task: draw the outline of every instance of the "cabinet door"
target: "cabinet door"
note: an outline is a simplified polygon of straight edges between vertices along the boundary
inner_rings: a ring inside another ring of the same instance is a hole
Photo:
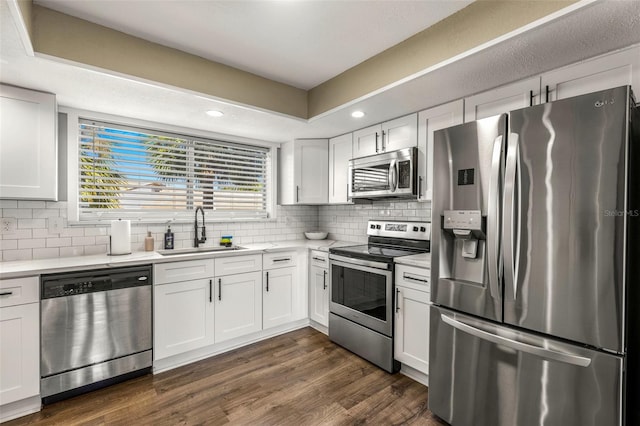
[[[396,286],[396,315],[394,347],[394,353],[395,359],[423,373],[428,375],[429,351],[429,293],[415,290],[404,287]]]
[[[504,86],[466,98],[464,99],[465,110],[464,121],[469,122],[488,117],[504,113],[540,103],[540,77],[535,77],[525,80]]]
[[[252,272],[215,278],[214,284],[215,324],[215,343],[217,343],[262,330],[262,272]]]
[[[375,154],[382,151],[381,146],[382,129],[380,125],[375,125],[370,127],[358,130],[353,133],[353,143],[352,148],[353,158],[357,158]]]
[[[265,271],[263,274],[263,329],[265,329],[293,321],[294,317],[294,307],[293,302],[298,299],[295,293],[297,289],[296,281],[297,267],[288,267]]]
[[[296,140],[294,149],[295,191],[295,203],[306,204],[326,204],[328,201],[328,185],[329,181],[328,174],[328,139],[311,139],[309,140]]]
[[[405,148],[417,146],[417,125],[417,113],[402,117],[381,124],[382,129],[381,150],[384,152],[393,151]]]
[[[640,47],[635,47],[624,51],[610,54],[556,70],[542,75],[541,84],[546,101],[552,101],[625,85],[633,85],[640,88]],[[546,91],[548,86],[549,95],[547,100]]]
[[[433,137],[434,131],[463,123],[464,106],[463,99],[442,105],[423,111],[418,114],[418,191],[418,199],[421,201],[430,201],[432,197],[433,179]]]
[[[213,286],[212,278],[195,280],[154,286],[154,359],[157,360],[203,347],[214,343],[214,319]]]
[[[21,199],[57,200],[57,166],[56,103],[54,95],[4,85],[0,85],[0,166],[0,198]]]
[[[31,303],[29,304],[0,308],[0,404],[6,404],[39,395],[40,385],[39,303]]]
[[[353,136],[352,133],[329,139],[329,203],[344,203],[348,202],[348,186],[349,182],[348,169],[348,165],[349,161],[352,157],[352,144]]]
[[[329,302],[328,275],[328,269],[316,266],[311,266],[310,271],[310,303],[311,307],[310,312],[310,318],[316,322],[327,327],[328,325]]]

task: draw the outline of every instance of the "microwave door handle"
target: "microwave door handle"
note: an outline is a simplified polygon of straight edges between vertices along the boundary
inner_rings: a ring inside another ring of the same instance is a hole
[[[394,158],[390,163],[388,179],[389,188],[391,192],[395,192],[397,188],[398,182],[398,177],[397,162]]]

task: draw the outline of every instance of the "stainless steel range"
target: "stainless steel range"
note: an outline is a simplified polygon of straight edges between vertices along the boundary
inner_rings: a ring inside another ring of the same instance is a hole
[[[399,370],[399,363],[393,359],[393,310],[395,293],[394,280],[394,258],[429,251],[431,230],[430,223],[424,222],[396,221],[369,221],[367,226],[368,244],[335,248],[330,248],[330,293],[329,336],[331,340],[390,372]]]

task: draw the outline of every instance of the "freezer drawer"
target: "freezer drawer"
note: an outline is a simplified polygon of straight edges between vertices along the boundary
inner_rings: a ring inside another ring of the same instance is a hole
[[[429,408],[438,416],[455,426],[538,426],[542,425],[585,426],[620,425],[622,406],[622,372],[623,358],[520,332],[437,307],[431,307]]]

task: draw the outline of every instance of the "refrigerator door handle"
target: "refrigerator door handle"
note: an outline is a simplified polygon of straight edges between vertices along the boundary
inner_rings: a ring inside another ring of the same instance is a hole
[[[586,357],[557,351],[517,341],[491,333],[482,330],[457,320],[450,316],[445,314],[441,314],[442,321],[451,326],[461,331],[481,339],[497,344],[508,347],[515,350],[527,353],[546,359],[574,365],[582,367],[586,367],[590,365],[591,359]]]
[[[503,213],[504,217],[503,224],[504,252],[504,272],[505,286],[513,289],[513,299],[515,300],[517,296],[517,269],[516,265],[517,261],[516,251],[514,246],[515,226],[516,215],[515,212],[515,202],[516,180],[519,147],[518,134],[513,133],[509,135],[509,140],[507,150],[505,176]]]
[[[487,230],[487,241],[488,249],[487,254],[490,292],[491,296],[495,299],[500,299],[499,283],[501,279],[501,265],[499,225],[500,223],[500,201],[499,197],[500,191],[502,162],[503,140],[503,136],[499,135],[494,141],[488,199]]]

